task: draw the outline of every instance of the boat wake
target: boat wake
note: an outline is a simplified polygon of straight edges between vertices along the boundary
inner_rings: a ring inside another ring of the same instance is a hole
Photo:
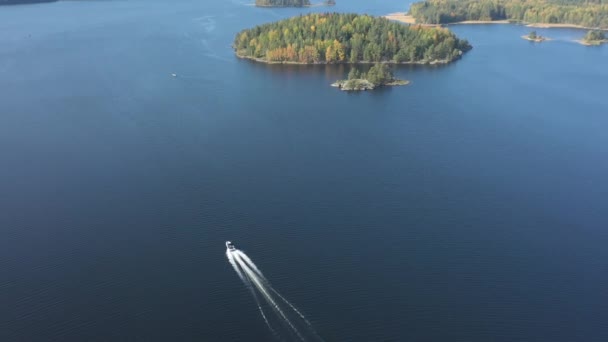
[[[229,262],[243,283],[251,293],[265,323],[275,338],[281,341],[324,341],[314,329],[312,325],[300,311],[277,291],[272,286],[255,264],[245,253],[235,248],[233,244],[229,241],[225,243],[227,247],[226,254]]]

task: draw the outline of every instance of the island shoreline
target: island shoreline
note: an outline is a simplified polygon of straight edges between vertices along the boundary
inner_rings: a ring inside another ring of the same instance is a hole
[[[576,42],[582,45],[587,46],[599,46],[603,44],[607,44],[608,43],[608,39],[595,41],[587,41],[583,39],[579,39],[581,40],[573,40]]]
[[[458,60],[462,57],[460,56],[457,58],[450,60],[419,61],[415,62],[405,62],[383,61],[379,62],[369,61],[347,62],[338,62],[334,63],[320,62],[306,63],[302,62],[286,61],[269,61],[262,58],[258,58],[247,56],[242,55],[238,53],[234,53],[238,58],[266,64],[275,65],[366,65],[377,64],[400,65],[446,65],[453,62]]]
[[[361,82],[362,87],[358,88],[348,88],[347,86],[348,82],[353,80],[340,80],[335,82],[331,84],[331,87],[337,88],[342,91],[348,92],[352,92],[369,91],[384,87],[388,87],[405,86],[411,84],[411,81],[405,80],[396,79],[392,81],[385,84],[379,85],[375,85],[371,84],[368,80],[364,79],[354,79],[354,81],[358,81]]]
[[[432,24],[416,23],[416,19],[406,12],[395,12],[382,16],[386,19],[401,22],[407,24],[434,27],[457,25],[463,25],[504,24],[510,24],[521,25],[533,28],[569,28],[585,30],[597,30],[608,31],[608,28],[598,28],[581,26],[581,25],[572,24],[538,23],[530,23],[506,20],[471,20],[438,24]]]

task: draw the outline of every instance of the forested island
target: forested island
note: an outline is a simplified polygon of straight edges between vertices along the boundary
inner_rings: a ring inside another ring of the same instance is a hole
[[[590,46],[593,45],[599,45],[603,43],[608,43],[608,41],[604,32],[597,30],[590,30],[580,42],[581,44]]]
[[[351,70],[348,75],[348,79],[338,81],[332,84],[333,87],[337,87],[344,91],[351,91],[372,90],[378,87],[385,86],[397,86],[409,84],[409,81],[395,79],[393,74],[387,64],[376,64],[370,68],[367,72],[362,72],[358,69],[354,67]]]
[[[469,43],[456,37],[452,32],[445,28],[408,26],[382,18],[365,15],[329,13],[316,13],[296,17],[247,29],[237,34],[233,46],[238,57],[269,63],[316,64],[349,63],[412,63],[425,64],[448,63],[457,59],[465,52],[471,49]]]
[[[445,24],[466,21],[491,21],[508,20],[517,22],[550,24],[554,25],[565,24],[591,28],[608,28],[608,0],[602,0],[425,0],[413,4],[410,9],[410,13],[418,23],[433,24]]]
[[[542,36],[537,34],[536,31],[533,31],[528,34],[529,35],[522,36],[522,38],[530,41],[537,42],[542,42],[548,40],[546,37]]]

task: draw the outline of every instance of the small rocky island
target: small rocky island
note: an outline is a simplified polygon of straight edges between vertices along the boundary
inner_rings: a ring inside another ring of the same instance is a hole
[[[589,46],[595,46],[600,45],[604,43],[608,43],[608,39],[606,39],[606,36],[603,31],[597,30],[592,30],[587,33],[583,39],[579,41],[581,44]]]
[[[255,5],[259,7],[306,7],[311,5],[310,1],[308,0],[256,0]]]
[[[372,90],[384,86],[397,86],[406,85],[410,83],[409,81],[395,79],[394,76],[386,64],[376,64],[369,69],[366,73],[360,72],[357,68],[353,67],[348,75],[348,79],[338,81],[332,84],[332,87],[336,87],[344,91],[361,91]]]
[[[311,13],[244,30],[237,34],[233,46],[238,57],[265,63],[294,64],[346,64],[369,63],[418,64],[446,64],[458,59],[471,48],[468,42],[459,38],[447,28],[433,27],[409,26],[383,18],[366,15],[334,13]]]
[[[537,34],[536,31],[533,31],[528,34],[529,35],[522,36],[522,38],[533,42],[542,42],[547,40],[549,39],[545,37]]]

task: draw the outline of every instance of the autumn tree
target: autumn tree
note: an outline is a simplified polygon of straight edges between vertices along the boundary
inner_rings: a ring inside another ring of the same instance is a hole
[[[397,63],[412,62],[429,62],[436,59],[451,61],[471,48],[467,41],[459,39],[450,31],[444,28],[423,28],[405,25],[385,19],[364,15],[329,13],[324,14],[314,13],[259,26],[241,32],[236,36],[233,46],[239,56],[274,62],[322,63],[348,63],[371,62]]]

